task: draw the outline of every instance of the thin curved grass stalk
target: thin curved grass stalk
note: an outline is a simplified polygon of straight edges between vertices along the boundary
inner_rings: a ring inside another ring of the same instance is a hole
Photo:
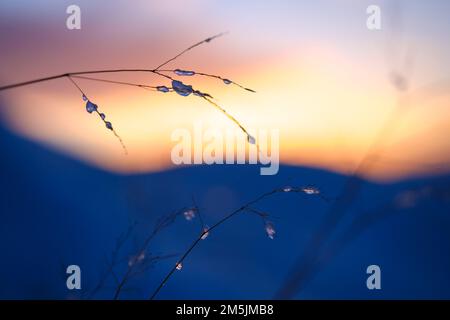
[[[224,32],[205,39],[190,46],[171,58],[167,60],[154,69],[114,69],[94,70],[74,72],[60,74],[8,85],[2,86],[0,87],[0,91],[6,90],[48,81],[64,78],[68,78],[77,89],[82,93],[83,97],[87,97],[81,88],[73,79],[74,78],[118,84],[139,87],[151,91],[162,91],[158,88],[164,88],[164,93],[172,90],[164,86],[153,86],[112,80],[87,77],[84,75],[131,72],[142,72],[151,73],[172,81],[177,81],[172,77],[161,72],[168,70],[160,70],[160,68],[175,60],[187,52],[194,48],[226,34],[226,32]],[[254,144],[255,140],[247,131],[240,122],[215,103],[210,100],[212,96],[197,90],[191,92],[204,98],[214,106],[220,110],[240,128],[247,136],[250,143]],[[245,87],[235,82],[220,76],[200,72],[195,74],[220,79],[226,84],[234,84],[250,92],[256,92],[253,90]],[[111,123],[105,120],[104,114],[100,113],[96,110],[92,110],[97,112],[108,129],[110,129],[119,140],[126,154],[128,153],[127,149],[122,139],[112,127]]]
[[[79,90],[83,97],[86,97],[86,94],[85,93],[80,87],[72,78],[71,76],[67,76],[67,77],[75,87]]]
[[[228,33],[229,32],[223,32],[218,34],[207,38],[201,41],[196,43],[185,49],[181,52],[175,56],[162,63],[157,67],[153,70],[157,71],[162,67],[175,60],[179,57],[183,55],[185,53],[191,50],[196,47],[205,43],[209,43],[211,41]]]
[[[407,107],[399,103],[391,113],[386,121],[382,126],[373,142],[364,156],[351,176],[348,177],[342,190],[338,197],[332,202],[330,209],[327,214],[322,220],[319,226],[308,243],[305,250],[294,263],[294,267],[289,274],[288,279],[284,280],[282,285],[275,295],[275,299],[287,299],[292,297],[303,285],[313,270],[313,264],[323,245],[344,216],[348,213],[348,209],[360,194],[363,187],[364,182],[361,178],[362,172],[367,172],[377,160],[379,153],[379,149],[386,139],[395,131],[397,122],[404,113]]]
[[[166,254],[164,255],[160,255],[152,256],[148,258],[146,258],[144,263],[143,264],[139,264],[139,268],[138,269],[134,269],[132,273],[129,275],[129,279],[130,279],[146,272],[152,267],[153,267],[155,263],[163,260],[173,258],[178,256],[178,254]]]
[[[112,131],[113,133],[119,141],[124,151],[125,155],[129,154],[128,153],[128,150],[124,142],[123,141],[123,140],[117,133],[114,129]]]
[[[211,100],[212,96],[211,95],[197,90],[193,90],[193,92],[198,94],[198,95],[223,113],[243,131],[247,136],[248,141],[253,144],[254,139],[251,135],[246,129],[235,117],[230,114],[222,107],[215,102]],[[126,82],[97,78],[82,76],[75,75],[70,77],[78,78],[87,80],[103,82],[137,87],[153,91],[157,91],[158,86],[153,86],[135,83]],[[167,76],[171,81],[175,80],[173,77]],[[173,92],[173,88],[168,87],[168,90]],[[155,72],[158,74],[160,72]]]
[[[113,299],[115,300],[119,298],[120,293],[128,280],[129,280],[133,273],[135,268],[138,257],[142,256],[146,251],[150,243],[155,236],[156,236],[157,232],[155,229],[147,238],[135,257],[133,257],[130,264],[121,280],[119,280],[118,284],[115,291]]]
[[[199,243],[212,231],[233,217],[242,212],[249,211],[257,214],[266,220],[267,214],[261,214],[261,212],[256,210],[252,208],[253,205],[259,202],[264,199],[268,198],[276,194],[289,192],[296,193],[306,193],[304,188],[299,188],[289,187],[289,191],[285,188],[277,188],[263,194],[253,200],[248,202],[239,208],[225,216],[217,222],[208,228],[204,228],[193,242],[183,254],[177,262],[169,271],[148,299],[152,300],[155,298],[174,273],[176,271],[181,269],[184,261],[190,254]],[[273,233],[267,235],[272,239],[275,232],[272,230]]]
[[[195,200],[194,196],[192,196],[192,200],[194,207],[192,208],[195,208],[195,212],[196,212],[199,218],[200,226],[200,230],[203,232],[206,226],[201,212],[200,208],[197,204],[196,200]]]

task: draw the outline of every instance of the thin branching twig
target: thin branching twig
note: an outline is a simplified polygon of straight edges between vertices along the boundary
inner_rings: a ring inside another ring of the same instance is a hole
[[[266,218],[268,215],[257,210],[252,207],[253,205],[278,193],[302,193],[310,195],[316,195],[321,193],[317,188],[312,189],[312,187],[284,187],[282,188],[277,188],[265,193],[250,201],[225,216],[209,228],[203,228],[200,233],[193,242],[183,254],[177,262],[169,271],[148,299],[153,300],[172,276],[176,270],[180,270],[184,261],[199,243],[203,240],[215,229],[241,212],[249,211],[257,214],[264,219],[267,234],[272,240],[275,233],[273,226]]]
[[[90,101],[78,83],[74,81],[74,78],[138,87],[151,91],[168,92],[174,91],[183,96],[187,96],[191,94],[202,98],[222,112],[242,130],[246,135],[248,140],[251,144],[255,144],[255,140],[240,122],[223,108],[211,100],[213,96],[202,91],[193,89],[191,85],[186,84],[164,73],[170,72],[174,73],[178,76],[188,76],[199,75],[219,79],[226,84],[233,84],[241,88],[251,92],[255,92],[254,90],[243,86],[234,81],[228,79],[218,75],[209,74],[201,72],[189,71],[178,69],[172,69],[160,70],[160,68],[175,60],[187,52],[205,43],[207,43],[227,33],[221,33],[205,39],[190,46],[171,58],[162,63],[157,67],[153,69],[116,69],[94,70],[83,71],[64,73],[13,84],[1,86],[0,91],[16,88],[63,78],[68,78],[71,82],[82,94],[83,100],[86,100],[86,108],[89,113],[96,112],[100,117],[107,128],[113,132],[120,142],[125,152],[128,153],[125,145],[122,139],[117,133],[110,122],[105,120],[105,114],[99,112],[96,105]],[[127,72],[135,73],[139,72],[150,73],[166,79],[172,81],[172,87],[168,87],[164,85],[154,86],[142,84],[89,77],[85,75],[120,73],[124,73]]]

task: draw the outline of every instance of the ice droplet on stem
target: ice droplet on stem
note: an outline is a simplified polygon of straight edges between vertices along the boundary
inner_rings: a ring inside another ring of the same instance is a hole
[[[201,237],[201,240],[205,240],[209,235],[209,228],[210,227],[206,226],[203,229],[203,233]]]
[[[194,209],[190,209],[183,212],[183,214],[184,216],[187,221],[191,221],[194,217],[195,219],[195,211]]]
[[[107,121],[105,121],[105,125],[107,129],[112,130],[113,130],[113,128],[111,122]]]
[[[265,224],[265,230],[267,235],[270,239],[274,239],[276,232],[272,223],[268,221]]]

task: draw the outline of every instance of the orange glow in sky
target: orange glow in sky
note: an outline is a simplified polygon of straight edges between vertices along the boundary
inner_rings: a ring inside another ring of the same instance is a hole
[[[372,35],[365,27],[363,10],[360,26],[339,16],[327,19],[328,25],[306,27],[297,34],[291,30],[296,17],[275,18],[251,29],[242,8],[242,15],[234,18],[231,30],[228,21],[202,15],[202,11],[188,10],[182,18],[172,13],[176,8],[161,8],[157,12],[143,2],[128,10],[111,9],[110,15],[92,19],[102,9],[85,2],[82,31],[66,31],[54,12],[44,13],[48,19],[28,21],[21,25],[8,21],[1,22],[8,27],[9,46],[2,55],[0,81],[4,84],[60,73],[93,69],[150,68],[193,43],[223,30],[230,30],[230,34],[193,50],[169,66],[222,75],[256,90],[257,94],[247,92],[212,79],[197,77],[182,80],[216,97],[219,103],[248,128],[280,129],[280,163],[321,168],[347,173],[354,170],[394,108],[405,108],[401,118],[395,125],[395,130],[383,143],[383,154],[366,175],[374,180],[388,180],[411,176],[448,172],[450,168],[449,118],[449,81],[444,69],[436,63],[449,51],[448,44],[436,35],[432,43],[412,31],[408,31],[407,48],[428,48],[414,55],[414,70],[409,91],[400,94],[389,82],[390,62],[385,59],[385,40],[388,30]],[[171,134],[177,128],[191,129],[195,121],[201,120],[205,128],[234,128],[233,124],[219,112],[197,97],[182,97],[172,93],[164,94],[120,85],[77,80],[82,88],[107,116],[123,139],[129,151],[128,156],[124,155],[118,142],[97,117],[86,112],[80,94],[66,78],[2,92],[1,117],[13,131],[100,168],[122,173],[159,171],[172,167],[170,152],[175,143],[170,140]],[[166,80],[147,74],[95,75],[100,78],[156,85],[171,85]],[[359,16],[356,8],[344,1],[355,20]],[[30,33],[47,35],[40,38],[31,37]],[[254,14],[267,15],[264,8]],[[194,1],[200,8],[204,2]],[[333,30],[333,22],[340,27]],[[266,28],[271,33],[264,36]]]

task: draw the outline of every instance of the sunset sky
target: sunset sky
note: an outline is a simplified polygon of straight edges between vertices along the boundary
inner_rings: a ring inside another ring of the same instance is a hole
[[[222,106],[250,129],[280,129],[280,155],[281,163],[322,168],[345,173],[353,171],[394,108],[403,108],[394,133],[384,140],[382,156],[367,175],[374,180],[389,180],[412,176],[450,172],[450,77],[450,44],[448,40],[450,1],[361,1],[353,0],[331,1],[199,1],[158,1],[100,1],[32,1],[2,1],[0,5],[0,37],[2,44],[0,66],[0,86],[61,73],[102,69],[153,68],[193,43],[223,31],[229,31],[227,35],[195,49],[167,66],[220,75],[256,90],[254,94],[204,77],[181,78],[185,82],[213,95]],[[106,129],[98,117],[87,113],[79,92],[66,78],[0,92],[1,119],[12,131],[98,167],[121,173],[162,171],[173,166],[170,159],[171,133],[178,128],[192,129],[194,122],[201,121],[204,128],[232,129],[235,125],[207,103],[196,97],[152,92],[137,88],[77,79],[80,86],[107,116],[123,139],[129,151],[125,156],[116,138]],[[95,75],[99,78],[156,85],[171,85],[166,79],[143,73]],[[376,3],[381,7],[382,31],[371,31],[366,28],[366,7]],[[66,7],[75,3],[81,7],[81,30],[67,30],[66,25]],[[392,73],[403,73],[409,80],[409,90],[400,93],[391,83]]]

